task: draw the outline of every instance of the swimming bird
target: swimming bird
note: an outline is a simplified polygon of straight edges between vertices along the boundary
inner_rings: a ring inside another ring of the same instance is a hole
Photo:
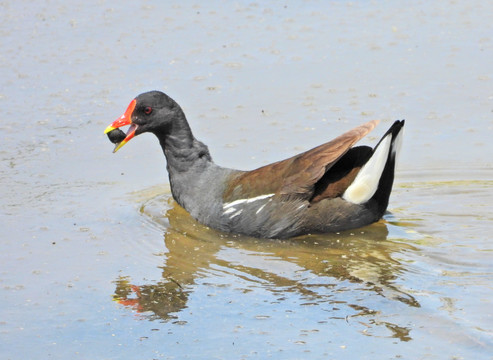
[[[172,98],[160,91],[151,91],[139,95],[130,103],[124,114],[105,129],[111,141],[116,143],[114,153],[134,137],[146,132],[153,133],[158,139],[167,161],[167,168],[172,195],[176,202],[190,213],[192,217],[209,227],[225,232],[261,238],[287,238],[310,234],[334,232],[362,227],[378,221],[386,211],[393,183],[396,159],[402,140],[404,120],[395,121],[374,148],[367,146],[353,146],[361,139],[374,129],[379,121],[373,120],[352,129],[330,141],[295,156],[249,171],[244,171],[222,167],[214,163],[207,146],[194,137],[183,110]],[[124,134],[119,128],[128,125],[128,131]]]

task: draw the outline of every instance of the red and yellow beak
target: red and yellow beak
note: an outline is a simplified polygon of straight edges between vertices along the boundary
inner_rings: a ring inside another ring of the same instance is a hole
[[[135,132],[138,126],[132,123],[131,116],[135,108],[136,104],[135,98],[129,105],[126,110],[124,114],[105,129],[104,134],[106,134],[118,128],[128,125],[131,125],[127,132],[125,139],[118,143],[113,151],[114,153],[118,150],[135,136]]]

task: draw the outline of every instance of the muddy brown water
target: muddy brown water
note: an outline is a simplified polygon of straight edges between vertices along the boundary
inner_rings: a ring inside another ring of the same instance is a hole
[[[227,2],[129,2],[16,1],[0,3],[1,204],[0,273],[0,358],[5,359],[181,359],[185,358],[364,359],[490,359],[493,352],[493,267],[491,234],[493,230],[493,72],[492,3],[478,1],[452,2],[287,1],[283,3]],[[222,234],[196,223],[171,199],[162,151],[152,135],[138,136],[116,154],[101,131],[123,112],[134,95],[152,89],[164,90],[183,106],[196,137],[208,144],[216,163],[246,170],[279,160],[317,145],[362,122],[378,117],[383,122],[363,143],[374,144],[394,119],[406,118],[406,134],[388,215],[377,224],[347,232],[282,241],[254,239]]]

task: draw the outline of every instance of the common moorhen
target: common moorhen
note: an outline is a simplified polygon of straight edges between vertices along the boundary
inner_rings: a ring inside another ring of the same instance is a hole
[[[172,195],[177,202],[201,223],[221,231],[265,238],[285,238],[314,233],[334,232],[361,227],[379,220],[387,208],[394,177],[395,161],[401,142],[404,120],[395,121],[375,147],[363,146],[351,147],[377,125],[378,121],[370,121],[351,130],[326,143],[288,159],[270,164],[251,171],[243,171],[221,167],[213,162],[207,146],[194,137],[181,107],[167,95],[159,91],[151,91],[138,96],[132,101],[123,115],[104,130],[115,144],[114,153],[135,136],[147,132],[155,134],[159,140],[166,158]],[[118,128],[130,124],[126,135]]]

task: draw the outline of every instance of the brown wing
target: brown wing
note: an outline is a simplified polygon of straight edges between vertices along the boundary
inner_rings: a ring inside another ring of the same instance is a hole
[[[249,198],[264,194],[274,193],[279,195],[311,198],[315,183],[358,141],[375,128],[379,121],[373,120],[357,127],[339,136],[331,141],[300,154],[284,160],[264,166],[254,170],[237,174],[230,182],[224,196],[225,200],[230,201],[239,198]]]

